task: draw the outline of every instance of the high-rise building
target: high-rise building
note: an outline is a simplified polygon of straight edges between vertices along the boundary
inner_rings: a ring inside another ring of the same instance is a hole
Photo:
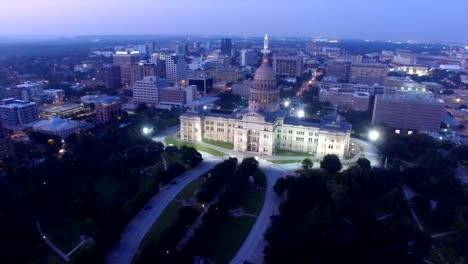
[[[148,76],[155,76],[157,75],[156,66],[155,64],[144,63],[140,62],[140,63],[132,65],[131,70],[131,80],[130,84],[132,85],[137,81],[143,79],[143,77]]]
[[[148,55],[152,55],[151,54],[155,53],[156,49],[156,45],[155,41],[146,41],[145,44],[147,47]]]
[[[166,77],[168,82],[173,83],[178,83],[182,81],[183,80],[187,80],[188,76],[188,65],[186,61],[184,56],[176,55],[169,55],[171,56],[166,56]]]
[[[298,77],[302,75],[303,69],[303,58],[300,56],[281,56],[277,55],[273,56],[273,68],[277,75],[285,75],[291,77]]]
[[[213,77],[201,76],[199,77],[190,77],[188,80],[188,84],[191,85],[196,85],[198,93],[202,95],[203,96],[205,96],[212,90],[213,86]]]
[[[388,73],[388,66],[383,64],[371,63],[355,63],[351,65],[350,83],[369,84],[384,84],[386,78]]]
[[[182,55],[184,56],[188,54],[188,44],[186,43],[177,43],[176,46],[176,55]]]
[[[370,97],[369,93],[365,92],[355,92],[351,90],[335,88],[330,88],[332,89],[326,90],[322,89],[319,94],[319,102],[329,102],[331,106],[336,107],[340,109],[358,111],[368,111],[369,109]]]
[[[121,75],[121,79],[124,84],[125,82],[130,83],[131,79],[131,69],[132,65],[138,63],[141,59],[139,52],[116,52],[113,56],[113,64],[119,66],[120,66]]]
[[[394,129],[396,133],[410,134],[416,131],[424,131],[439,132],[442,119],[445,112],[444,107],[444,103],[442,100],[428,97],[403,94],[396,94],[394,95],[377,95],[375,101],[372,119],[372,124],[377,125],[383,123]]]
[[[120,66],[116,65],[105,65],[96,69],[95,79],[98,85],[102,85],[106,87],[106,88],[119,89],[121,86],[121,73]]]
[[[240,62],[241,66],[252,66],[255,64],[256,56],[256,52],[250,49],[242,49],[240,53]]]
[[[0,116],[3,121],[4,126],[9,127],[17,127],[22,126],[26,124],[31,123],[37,120],[39,116],[39,113],[37,105],[35,102],[27,102],[22,100],[8,99],[3,99],[0,108]]]
[[[110,97],[106,100],[102,100],[98,102],[95,104],[96,114],[96,118],[99,123],[107,123],[120,117],[121,117],[122,113],[122,103],[115,97]]]
[[[169,86],[168,82],[164,79],[160,78],[156,76],[146,76],[141,80],[137,81],[133,86],[133,94],[134,102],[139,103],[144,103],[152,105],[157,105],[159,102],[159,91],[161,88],[165,88]]]
[[[351,68],[352,62],[343,60],[332,60],[334,61],[329,61],[327,62],[326,71],[326,75],[328,76],[337,78],[339,81],[344,82],[349,82],[350,78]]]
[[[228,38],[223,38],[221,41],[221,45],[220,47],[221,51],[221,55],[230,56],[231,56],[232,48],[232,39]]]

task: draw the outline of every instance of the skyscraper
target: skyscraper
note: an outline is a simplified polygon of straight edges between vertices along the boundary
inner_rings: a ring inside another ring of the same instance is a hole
[[[229,38],[225,38],[221,40],[221,48],[220,46],[221,51],[221,55],[230,56],[231,56],[232,48],[232,39]]]
[[[242,49],[240,53],[240,62],[241,66],[251,66],[255,64],[256,55],[255,51],[254,51],[250,49]]]
[[[166,77],[168,82],[173,83],[178,83],[182,81],[183,80],[187,80],[188,76],[188,65],[183,55],[171,55],[166,57],[165,62],[166,60]]]
[[[120,66],[121,76],[121,81],[125,83],[126,81],[128,84],[131,80],[131,66],[139,62],[141,58],[139,53],[137,52],[116,52],[113,56],[113,64],[119,66]]]
[[[164,79],[162,79],[156,76],[145,76],[142,80],[138,80],[133,86],[133,98],[136,103],[144,103],[153,105],[157,105],[159,102],[159,91],[161,88],[165,88],[169,86],[168,82]]]
[[[351,64],[353,64],[349,61],[341,60],[332,60],[334,61],[329,61],[327,62],[326,71],[326,75],[328,76],[337,78],[340,81],[345,82],[349,82],[351,69]]]
[[[140,63],[132,65],[131,70],[131,80],[130,84],[132,85],[137,81],[142,79],[143,77],[148,76],[156,76],[156,66],[153,64],[140,62]]]
[[[102,85],[108,88],[110,88],[117,89],[121,87],[121,75],[120,66],[116,65],[105,65],[96,69],[95,79],[98,85]]]

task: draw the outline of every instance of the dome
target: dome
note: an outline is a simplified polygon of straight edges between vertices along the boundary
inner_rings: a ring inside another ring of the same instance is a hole
[[[267,62],[263,62],[261,66],[255,73],[254,79],[263,81],[264,80],[272,81],[276,81],[276,74],[274,70],[269,66]]]

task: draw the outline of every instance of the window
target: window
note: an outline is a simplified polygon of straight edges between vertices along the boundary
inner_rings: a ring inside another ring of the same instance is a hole
[[[303,135],[306,134],[302,131],[297,131],[296,134],[299,135]]]
[[[304,140],[304,138],[302,137],[296,137],[296,141],[298,141],[303,142]]]
[[[328,147],[328,149],[333,149],[333,144],[330,144]]]
[[[313,142],[313,138],[308,138],[308,142],[310,143]]]
[[[293,130],[289,130],[288,133],[291,134],[293,133]]]

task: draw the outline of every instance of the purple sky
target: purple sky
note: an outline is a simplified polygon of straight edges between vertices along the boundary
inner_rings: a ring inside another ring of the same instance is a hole
[[[266,33],[272,36],[320,36],[334,38],[355,38],[389,40],[453,41],[468,42],[468,0],[319,0],[182,0],[4,0],[0,9],[0,35],[50,35],[58,36],[117,34],[160,34],[261,36]]]

